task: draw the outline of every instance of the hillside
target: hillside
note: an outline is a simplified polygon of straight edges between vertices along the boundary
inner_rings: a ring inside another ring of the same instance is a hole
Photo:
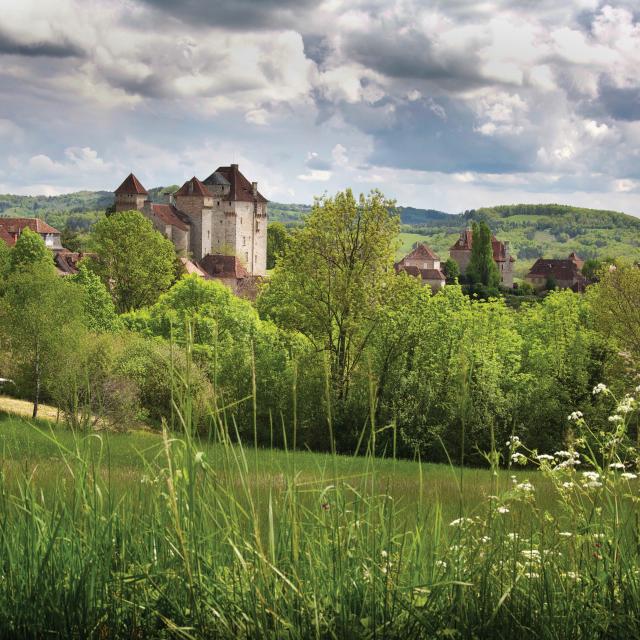
[[[484,219],[499,238],[510,242],[513,254],[518,258],[516,275],[523,276],[537,257],[564,257],[574,250],[583,258],[626,257],[640,261],[640,219],[619,212],[550,204],[538,205],[509,205],[480,208],[455,214],[429,209],[399,207],[402,225],[401,244],[398,255],[405,253],[415,241],[425,241],[444,259],[448,254],[448,250],[462,229],[474,220]],[[58,196],[30,196],[0,195],[0,216],[38,216],[62,230],[67,224],[77,230],[86,231],[113,201],[113,193],[105,191],[84,191]],[[311,210],[311,205],[270,202],[269,207],[270,221],[279,221],[290,227],[299,225]],[[159,201],[170,187],[159,187],[149,190],[152,200]]]

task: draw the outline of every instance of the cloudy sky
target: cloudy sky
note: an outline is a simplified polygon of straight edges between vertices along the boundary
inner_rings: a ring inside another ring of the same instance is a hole
[[[195,174],[203,178],[219,165],[237,162],[270,200],[308,203],[314,196],[351,186],[360,192],[378,187],[401,204],[455,211],[486,205],[517,202],[559,202],[613,208],[640,215],[640,0],[601,2],[595,0],[195,0],[0,0],[0,192],[53,194],[82,189],[114,189],[130,170],[148,187],[181,182]]]

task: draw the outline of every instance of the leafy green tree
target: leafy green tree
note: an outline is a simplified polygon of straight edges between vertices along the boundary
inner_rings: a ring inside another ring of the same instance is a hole
[[[600,273],[600,281],[588,289],[588,298],[591,302],[595,323],[601,334],[613,340],[623,352],[629,354],[637,366],[640,362],[640,267],[628,261],[618,260],[610,266],[602,269]]]
[[[443,271],[446,280],[446,284],[456,284],[460,276],[460,271],[459,266],[457,262],[449,257],[443,266]]]
[[[327,355],[331,384],[335,399],[341,404],[348,397],[351,378],[375,329],[379,308],[383,304],[391,279],[396,277],[392,269],[399,226],[398,216],[393,215],[395,203],[388,200],[377,190],[357,200],[349,189],[332,197],[326,196],[317,200],[304,227],[292,237],[290,247],[278,263],[269,284],[260,296],[259,307],[263,314],[272,318],[281,326],[302,333]]]
[[[78,252],[82,250],[82,240],[76,229],[75,229],[67,224],[63,229],[61,233],[61,244],[66,248],[73,252]]]
[[[42,393],[56,376],[65,375],[66,365],[73,365],[75,354],[85,333],[81,293],[77,285],[57,275],[52,266],[42,260],[30,265],[24,264],[8,278],[0,312],[0,332],[4,346],[11,354],[12,375],[20,390],[33,400],[33,418],[37,417],[38,409]]]
[[[276,259],[284,254],[288,243],[288,239],[290,235],[285,226],[279,222],[273,222],[268,225],[267,232],[267,269],[273,269],[276,263]]]
[[[0,239],[0,292],[1,294],[2,284],[6,276],[8,273],[11,262],[11,248]]]
[[[140,211],[123,211],[100,219],[95,225],[92,236],[96,256],[87,261],[89,269],[98,275],[110,291],[118,312],[130,311],[155,302],[161,293],[170,287],[175,278],[175,251],[172,243],[153,228],[152,224]]]
[[[26,227],[19,236],[13,249],[10,255],[10,271],[17,271],[38,264],[48,265],[51,271],[54,272],[54,265],[51,251],[46,247],[44,242],[40,235]]]
[[[472,250],[469,264],[466,271],[466,275],[470,284],[480,283],[488,287],[497,287],[500,282],[500,275],[496,264],[493,258],[492,235],[489,227],[484,221],[478,222],[474,222],[472,228]]]
[[[84,264],[81,264],[77,273],[70,279],[79,285],[84,295],[83,305],[88,328],[93,331],[99,332],[104,331],[110,331],[116,328],[119,324],[118,319],[113,301],[108,291],[103,283],[97,275],[89,270]]]

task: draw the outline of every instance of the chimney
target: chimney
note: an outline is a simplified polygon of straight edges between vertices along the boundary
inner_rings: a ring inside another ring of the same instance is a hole
[[[252,182],[252,193],[254,197],[257,197],[257,182]]]
[[[231,164],[231,168],[235,170],[238,170],[239,169],[239,165],[237,164]]]

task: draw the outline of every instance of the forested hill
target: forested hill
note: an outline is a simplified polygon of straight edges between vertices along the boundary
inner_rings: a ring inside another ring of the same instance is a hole
[[[510,242],[513,254],[518,258],[517,273],[523,275],[537,257],[563,257],[573,250],[584,258],[600,258],[622,256],[640,260],[640,219],[620,212],[582,208],[554,204],[534,205],[519,204],[481,208],[453,214],[435,210],[406,207],[399,207],[403,227],[401,253],[417,241],[427,241],[438,254],[447,257],[449,248],[462,229],[474,220],[484,219],[499,238]],[[0,216],[38,216],[61,230],[67,225],[79,231],[86,231],[113,201],[113,193],[106,191],[83,191],[59,196],[30,196],[0,195]],[[271,202],[269,206],[270,220],[282,222],[289,226],[299,225],[312,208],[307,204],[286,204]],[[161,200],[164,192],[174,190],[173,186],[150,189],[150,195],[153,200]]]

